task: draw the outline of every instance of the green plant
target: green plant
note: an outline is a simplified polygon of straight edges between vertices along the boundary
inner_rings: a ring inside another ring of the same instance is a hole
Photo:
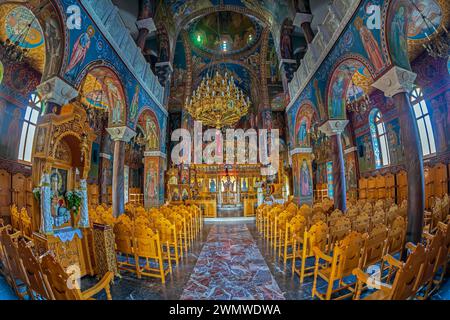
[[[41,196],[41,192],[39,187],[37,187],[33,189],[33,194],[36,200],[39,201],[40,201]]]
[[[79,211],[81,204],[83,194],[82,193],[80,190],[75,190],[71,191],[68,191],[65,196],[68,208],[72,209],[75,215],[77,215]]]

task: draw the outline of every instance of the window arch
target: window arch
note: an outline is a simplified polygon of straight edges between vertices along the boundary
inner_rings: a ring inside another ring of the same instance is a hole
[[[29,99],[24,118],[21,136],[19,147],[18,159],[22,161],[31,162],[31,157],[32,149],[36,127],[37,122],[42,108],[42,103],[39,97],[36,93],[32,93]]]
[[[424,98],[422,90],[418,87],[415,87],[411,93],[411,102],[418,128],[419,134],[420,139],[422,147],[422,152],[424,156],[435,153],[436,149],[434,135],[427,104]]]
[[[384,166],[388,166],[391,162],[388,143],[386,130],[385,125],[382,118],[381,112],[376,108],[371,111],[369,118],[369,123],[373,146],[375,159],[375,168],[380,168]]]

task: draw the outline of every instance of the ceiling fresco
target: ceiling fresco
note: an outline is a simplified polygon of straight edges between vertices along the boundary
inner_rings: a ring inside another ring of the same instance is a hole
[[[212,54],[219,55],[225,55],[239,53],[253,46],[259,39],[261,32],[261,28],[259,24],[250,17],[238,13],[227,11],[222,12],[216,12],[205,16],[191,24],[189,31],[191,41],[195,47]]]
[[[39,23],[31,11],[24,6],[13,4],[4,4],[0,6],[0,39],[4,41],[8,39],[14,42],[19,41],[19,45],[23,48],[29,50],[28,57],[29,64],[36,70],[42,73],[44,69],[45,59],[45,52],[44,37],[42,29]],[[27,32],[27,27],[31,22],[31,26]]]

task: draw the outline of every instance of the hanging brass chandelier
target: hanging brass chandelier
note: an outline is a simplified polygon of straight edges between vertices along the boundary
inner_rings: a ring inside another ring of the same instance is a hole
[[[247,115],[251,103],[248,97],[245,97],[244,93],[235,85],[234,77],[226,72],[222,74],[217,70],[211,77],[208,73],[202,80],[199,86],[194,90],[190,99],[186,96],[185,108],[194,120],[201,121],[203,125],[213,127],[218,129],[235,125],[243,116]]]

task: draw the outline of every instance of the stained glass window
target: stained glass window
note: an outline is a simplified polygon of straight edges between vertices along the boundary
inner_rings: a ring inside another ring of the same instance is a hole
[[[422,90],[418,86],[411,92],[411,101],[413,110],[416,118],[422,150],[424,156],[435,153],[436,151],[435,141],[433,133],[433,130],[428,109],[427,104],[424,98]]]
[[[373,146],[375,159],[375,168],[380,168],[387,165],[391,164],[388,144],[386,131],[384,121],[383,123],[381,112],[376,108],[374,108],[369,115],[369,123]]]
[[[40,113],[42,109],[42,104],[37,94],[33,93],[30,96],[27,108],[26,109],[22,130],[20,142],[19,146],[19,150],[18,159],[27,162],[31,162],[31,158],[33,142],[36,129],[36,124],[38,120]]]

